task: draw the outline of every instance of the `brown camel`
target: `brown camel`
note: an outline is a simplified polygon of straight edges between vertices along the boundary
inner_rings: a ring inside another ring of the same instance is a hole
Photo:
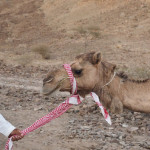
[[[78,88],[78,94],[79,94],[84,97],[87,93],[88,94],[93,91],[94,92],[98,95],[103,104],[106,108],[110,108],[111,112],[115,113],[116,112],[122,112],[124,107],[134,111],[136,111],[148,113],[150,112],[150,81],[149,79],[142,81],[137,81],[128,79],[124,74],[118,74],[114,75],[114,71],[116,67],[115,65],[102,60],[101,59],[101,53],[94,52],[90,52],[90,53],[83,54],[76,57],[74,62],[72,63],[71,64],[72,71],[76,79]],[[67,73],[63,67],[62,68],[55,71],[50,72],[47,76],[43,81],[43,93],[47,95],[49,95],[55,91],[57,88],[61,91],[69,91],[70,93],[70,88],[71,88]]]

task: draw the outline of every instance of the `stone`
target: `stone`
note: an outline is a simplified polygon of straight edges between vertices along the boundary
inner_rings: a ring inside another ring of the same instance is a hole
[[[119,137],[119,140],[122,140],[123,136],[121,134]]]
[[[120,141],[119,143],[124,146],[126,146],[126,143],[124,141]]]
[[[120,17],[125,17],[125,13],[123,12],[121,12],[120,15]]]
[[[141,129],[144,133],[146,129],[145,128],[145,127],[141,127]]]
[[[35,111],[42,110],[43,109],[42,106],[37,106],[39,107],[35,107],[34,110]]]
[[[140,115],[135,116],[136,119],[141,119],[143,117]]]
[[[129,125],[125,123],[121,125],[123,126],[121,127],[127,128],[128,126]]]
[[[91,129],[91,127],[87,126],[81,126],[81,127],[82,130],[86,130],[87,131]]]
[[[134,132],[138,130],[140,128],[136,127],[130,127],[132,128],[128,128],[129,133],[130,132]]]

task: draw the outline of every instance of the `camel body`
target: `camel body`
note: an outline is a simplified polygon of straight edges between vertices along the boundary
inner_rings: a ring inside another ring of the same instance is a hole
[[[148,113],[150,112],[150,80],[144,81],[138,82],[140,81],[128,80],[128,78],[125,82],[124,79],[116,75],[116,76],[112,82],[106,87],[103,90],[102,88],[100,94],[99,91],[95,91],[99,96],[102,100],[104,105],[108,108],[113,112],[122,112],[123,108],[124,107],[131,110],[139,112],[143,112]]]

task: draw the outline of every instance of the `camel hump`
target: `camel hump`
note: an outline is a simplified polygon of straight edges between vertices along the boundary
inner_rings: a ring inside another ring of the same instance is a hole
[[[150,78],[140,80],[130,79],[127,74],[126,74],[122,71],[123,72],[117,73],[117,76],[123,79],[123,81],[127,81],[127,80],[131,82],[140,83],[144,83],[150,80],[148,79]]]

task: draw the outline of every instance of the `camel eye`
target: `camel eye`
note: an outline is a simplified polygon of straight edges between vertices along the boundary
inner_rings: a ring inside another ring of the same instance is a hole
[[[82,69],[80,70],[74,70],[74,73],[78,75],[81,75],[82,71]]]

